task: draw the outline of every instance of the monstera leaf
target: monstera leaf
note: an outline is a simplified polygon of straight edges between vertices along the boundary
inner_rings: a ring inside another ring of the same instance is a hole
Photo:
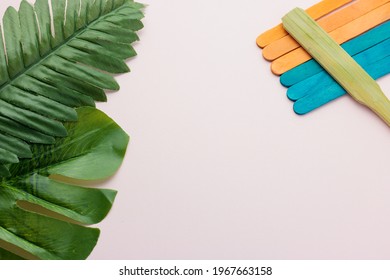
[[[7,249],[0,249],[0,259],[18,259],[20,254],[36,257],[42,259],[83,259],[88,256],[96,244],[99,234],[99,229],[82,226],[98,223],[106,216],[112,205],[116,192],[111,190],[87,188],[76,185],[74,179],[85,181],[104,179],[112,175],[119,168],[125,153],[129,138],[125,132],[113,121],[97,109],[90,107],[82,107],[76,110],[79,121],[65,123],[65,127],[68,132],[68,136],[64,138],[56,138],[55,143],[51,145],[35,144],[31,146],[32,154],[31,159],[24,159],[17,163],[9,166],[11,176],[1,179],[0,188],[0,246]]]
[[[140,21],[143,17],[141,10],[143,6],[130,0],[54,0],[50,6],[48,0],[37,0],[34,6],[25,1],[21,2],[20,9],[8,8],[3,18],[2,33],[0,37],[0,177],[13,176],[15,171],[10,172],[8,165],[18,163],[20,159],[30,158],[32,154],[29,144],[54,144],[56,137],[66,137],[67,131],[62,122],[78,120],[75,108],[82,106],[94,106],[94,101],[106,101],[105,90],[118,90],[119,86],[111,75],[130,71],[123,60],[136,55],[135,51],[130,45],[138,39],[135,32],[144,27]],[[53,184],[50,180],[37,176],[30,178],[33,182],[43,180],[48,184]]]

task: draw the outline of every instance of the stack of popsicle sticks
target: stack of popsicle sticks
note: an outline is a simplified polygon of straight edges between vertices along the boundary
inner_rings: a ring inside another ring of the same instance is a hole
[[[353,1],[354,0],[324,0],[307,9],[306,11],[312,18],[316,20]],[[258,37],[256,41],[259,47],[263,48],[273,42],[290,34],[284,29],[282,24],[280,24],[265,32]]]
[[[355,1],[339,0],[323,0],[306,11],[312,18],[317,19],[318,24],[356,60],[369,75],[376,79],[390,73],[390,0],[359,0]],[[257,43],[262,49],[265,59],[272,61],[271,69],[274,74],[281,75],[281,83],[289,88],[287,92],[288,97],[295,102],[294,111],[299,114],[305,114],[347,93],[316,61],[312,60],[310,55],[284,30],[281,24],[258,36]]]

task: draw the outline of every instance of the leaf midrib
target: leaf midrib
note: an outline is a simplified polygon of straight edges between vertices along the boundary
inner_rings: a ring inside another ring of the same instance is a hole
[[[45,60],[49,59],[51,56],[56,55],[57,51],[64,47],[69,47],[68,44],[70,42],[78,36],[82,34],[87,31],[97,23],[103,20],[110,15],[115,12],[122,9],[126,6],[126,2],[124,4],[103,16],[99,16],[98,18],[93,21],[82,27],[78,30],[74,32],[71,36],[64,40],[63,43],[56,47],[51,49],[51,51],[41,57],[42,58],[29,66],[25,68],[15,76],[0,87],[0,97],[2,91],[9,86],[13,86],[13,83],[23,76],[24,75],[28,75],[28,72],[32,70],[34,68],[38,66],[41,66]]]

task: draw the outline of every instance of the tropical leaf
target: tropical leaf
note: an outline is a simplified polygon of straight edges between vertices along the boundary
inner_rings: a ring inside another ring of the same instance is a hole
[[[0,248],[0,260],[24,260],[26,259],[22,257],[12,253],[4,249]]]
[[[32,157],[30,144],[53,144],[56,137],[63,137],[68,134],[62,122],[78,120],[75,108],[82,106],[94,106],[94,101],[106,101],[105,90],[118,90],[119,86],[111,74],[123,73],[130,71],[124,60],[137,54],[130,44],[138,40],[136,32],[142,28],[143,6],[130,0],[53,0],[50,7],[48,0],[39,0],[33,5],[23,0],[18,11],[11,7],[4,14],[2,27],[4,32],[0,38],[0,178],[11,175],[8,165],[17,163],[21,159]]]
[[[32,159],[22,159],[18,164],[12,164],[9,168],[11,176],[0,181],[0,239],[7,244],[18,248],[23,252],[33,255],[41,259],[85,259],[90,253],[96,244],[99,234],[99,229],[82,226],[98,223],[106,216],[112,205],[116,192],[112,190],[88,188],[69,183],[69,178],[85,181],[104,179],[112,175],[119,167],[125,154],[129,138],[125,132],[112,120],[103,113],[93,107],[83,107],[76,110],[80,121],[64,123],[69,135],[64,138],[56,138],[55,143],[50,145],[36,144],[32,145]],[[18,259],[17,252],[12,252],[8,249],[0,249],[0,259]]]

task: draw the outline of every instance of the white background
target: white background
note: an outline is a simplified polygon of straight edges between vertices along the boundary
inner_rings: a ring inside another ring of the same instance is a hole
[[[238,280],[251,279],[278,280],[313,280],[311,279],[324,280],[332,279],[339,280],[347,279],[362,280],[370,279],[381,280],[388,280],[390,276],[389,265],[390,261],[336,261],[332,260],[324,261],[285,261],[281,260],[277,261],[228,261],[204,260],[198,261],[192,260],[186,261],[180,260],[168,261],[170,260],[148,261],[144,260],[140,261],[118,260],[114,261],[108,260],[101,261],[98,260],[94,261],[41,261],[37,262],[31,261],[22,262],[18,261],[1,262],[7,264],[1,267],[2,275],[11,277],[17,275],[19,279],[27,278],[33,280],[50,280],[54,279],[59,280],[80,279],[89,279],[104,280],[108,279],[112,280],[123,279],[141,280],[145,279],[152,280],[158,280],[162,279],[166,280],[195,279],[201,280],[220,279],[233,279]],[[155,276],[146,276],[134,275],[136,268],[151,269],[160,269],[174,271],[175,265],[178,270],[176,272],[183,273],[183,275],[169,276],[153,275]],[[246,267],[248,272],[252,271],[247,267],[258,267],[261,275],[261,268],[264,267],[266,272],[268,267],[272,267],[272,275],[268,276],[242,276],[237,276],[241,273],[236,268],[234,276],[226,276],[234,270],[232,266],[240,268],[243,274]],[[226,274],[219,277],[213,276],[215,266],[218,270],[220,267],[225,268],[230,267]],[[196,269],[196,275],[192,276],[184,275],[192,272],[187,269],[193,270]],[[120,269],[123,273],[126,266],[128,275],[120,275]],[[203,274],[198,272],[202,269]]]
[[[296,116],[292,110],[292,103],[285,97],[286,89],[281,86],[277,77],[273,76],[254,41],[258,35],[279,22],[281,17],[296,6],[307,8],[318,0],[275,0],[271,1],[249,0],[159,0],[144,0],[148,5],[144,22],[145,28],[139,33],[141,41],[135,45],[140,56],[128,62],[133,72],[118,77],[121,88],[120,92],[109,94],[109,102],[98,106],[121,125],[132,137],[123,166],[114,178],[105,183],[102,187],[118,189],[119,193],[112,210],[106,220],[98,226],[102,230],[101,237],[90,259],[386,259],[390,257],[390,169],[390,130],[378,117],[346,96],[306,116]],[[390,76],[379,81],[385,92],[390,93]],[[17,5],[19,1],[1,1],[1,13],[11,4]]]

